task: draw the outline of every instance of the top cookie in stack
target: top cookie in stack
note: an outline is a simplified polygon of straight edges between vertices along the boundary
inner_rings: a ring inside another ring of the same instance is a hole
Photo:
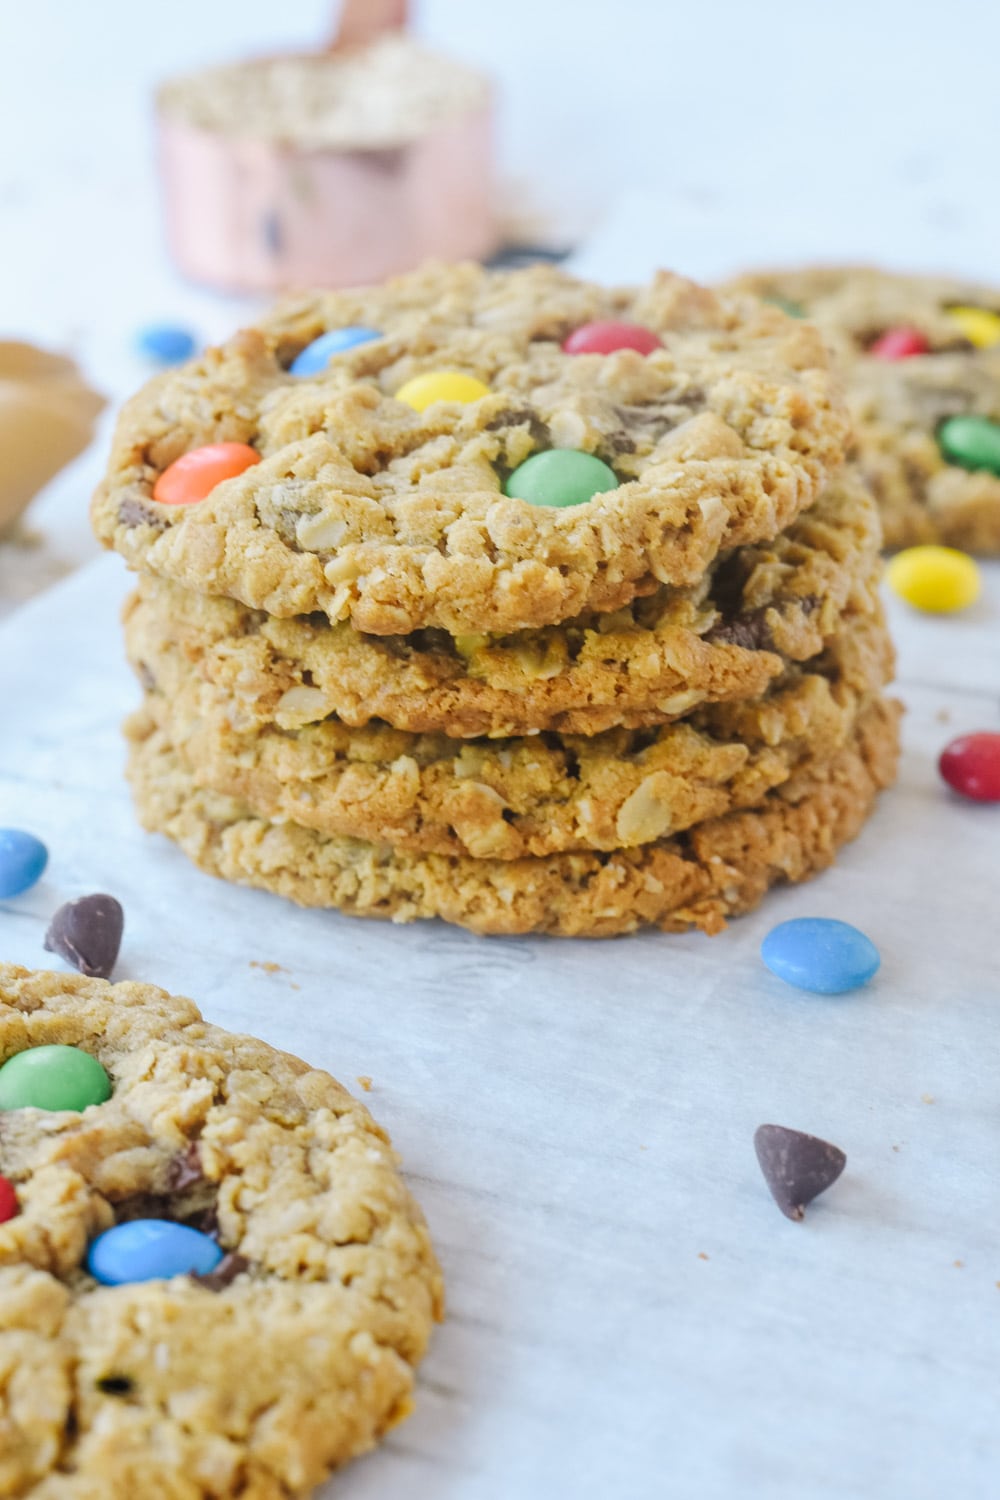
[[[856,831],[892,768],[895,715],[878,697],[891,663],[876,598],[879,528],[870,496],[854,475],[838,473],[848,436],[846,415],[817,330],[749,298],[722,298],[666,272],[641,291],[599,289],[548,267],[498,275],[463,266],[432,268],[381,287],[287,302],[261,326],[154,382],[126,408],[93,516],[98,535],[144,574],[127,614],[128,649],[148,691],[145,710],[133,726],[133,779],[145,823],[170,833],[207,868],[314,903],[400,918],[439,914],[485,931],[619,932],[641,925],[717,927],[780,878],[803,878]]]
[[[737,281],[735,289],[773,298],[797,315],[817,323],[846,375],[848,397],[857,430],[857,458],[879,501],[887,544],[894,548],[935,541],[987,555],[1000,556],[1000,289],[953,278],[904,275],[866,267],[818,267],[757,273]]]

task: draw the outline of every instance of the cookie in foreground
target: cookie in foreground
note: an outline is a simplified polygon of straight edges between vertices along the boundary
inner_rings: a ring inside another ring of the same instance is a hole
[[[18,1212],[0,1225],[0,1387],[3,1398],[0,1492],[40,1500],[130,1500],[153,1494],[271,1499],[309,1496],[335,1466],[371,1447],[410,1407],[416,1367],[442,1308],[442,1280],[421,1212],[400,1179],[388,1137],[332,1077],[259,1041],[205,1023],[193,1003],[146,984],[102,981],[0,965],[0,1057],[4,1062],[50,1045],[97,1060],[110,1082],[110,1097],[85,1109],[7,1108],[0,1117],[0,1168],[16,1194]],[[214,1263],[208,1274],[100,1285],[88,1270],[95,1243],[120,1247],[144,1221],[174,1234],[184,1225]]]
[[[848,400],[857,429],[856,456],[878,499],[888,546],[902,547],[931,541],[986,555],[1000,555],[1000,289],[957,278],[898,274],[870,267],[819,267],[751,274],[734,285],[780,302],[817,324],[837,356],[846,376]]]
[[[574,278],[551,266],[499,273],[467,265],[432,266],[380,286],[287,301],[260,324],[149,384],[122,412],[106,477],[91,508],[96,534],[135,568],[286,618],[316,612],[379,636],[433,627],[457,633],[541,628],[589,611],[616,610],[662,583],[685,586],[696,582],[720,551],[774,537],[817,497],[843,460],[848,433],[842,397],[817,330],[747,297],[724,298],[666,271],[643,289],[608,289]],[[577,352],[571,336],[622,319],[651,335],[652,347]],[[366,336],[302,375],[300,357],[326,334],[362,329]],[[528,464],[540,458],[560,471],[543,483]]]
[[[337,908],[353,914],[405,921],[436,916],[484,934],[549,933],[562,936],[610,936],[652,926],[673,932],[695,926],[709,933],[721,931],[728,917],[754,908],[773,884],[803,880],[832,863],[838,849],[858,834],[874,807],[877,793],[894,780],[898,748],[898,705],[878,699],[860,715],[845,745],[829,758],[810,761],[755,809],[709,819],[670,839],[632,849],[505,860],[400,852],[383,843],[324,837],[293,822],[271,823],[238,801],[202,790],[163,733],[152,728],[131,744],[130,775],[139,819],[148,830],[168,834],[200,868],[223,878],[281,894],[304,906]]]

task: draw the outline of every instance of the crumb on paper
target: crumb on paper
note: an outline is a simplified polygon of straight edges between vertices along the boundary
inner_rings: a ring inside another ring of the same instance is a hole
[[[698,1252],[698,1258],[703,1261],[709,1261],[710,1258],[709,1255],[704,1252]]]
[[[951,712],[946,708],[940,708],[937,712],[935,716],[937,722],[943,723],[947,723],[951,722]]]
[[[962,1259],[957,1259],[953,1261],[953,1266],[956,1268],[964,1268],[965,1263]]]
[[[372,1078],[368,1075],[357,1075],[357,1082],[365,1092],[372,1092],[373,1084]]]
[[[273,974],[283,972],[282,966],[276,962],[251,960],[249,966],[263,971],[268,974]]]
[[[934,1096],[928,1093],[921,1094],[921,1102],[928,1105],[936,1103]]]

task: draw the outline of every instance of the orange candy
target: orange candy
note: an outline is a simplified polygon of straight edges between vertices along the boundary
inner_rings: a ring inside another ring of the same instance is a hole
[[[191,450],[173,462],[160,475],[154,485],[153,498],[156,502],[169,505],[191,505],[201,502],[223,481],[237,476],[261,461],[261,455],[247,444],[236,442],[223,442]]]

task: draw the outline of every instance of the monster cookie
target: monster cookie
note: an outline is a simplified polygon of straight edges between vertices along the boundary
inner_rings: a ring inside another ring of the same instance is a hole
[[[0,1225],[0,1494],[42,1500],[137,1500],[143,1496],[260,1500],[307,1496],[340,1463],[370,1446],[409,1409],[417,1364],[441,1309],[441,1280],[422,1215],[401,1182],[386,1134],[331,1077],[252,1038],[230,1034],[203,1022],[194,1005],[147,984],[107,982],[0,965],[0,1162],[9,1214]]]
[[[403,921],[437,916],[486,934],[518,934],[535,931],[568,936],[611,936],[649,925],[672,931],[693,926],[716,933],[730,916],[754,907],[773,883],[803,880],[831,863],[838,848],[858,833],[872,809],[877,792],[893,780],[897,749],[897,706],[877,700],[860,714],[845,744],[828,758],[807,760],[779,789],[769,792],[757,808],[708,819],[681,834],[636,848],[507,860],[401,852],[386,844],[326,837],[293,822],[271,823],[238,801],[201,789],[161,731],[153,730],[133,741],[130,771],[139,818],[147,829],[169,835],[197,865],[214,875],[282,894],[304,906],[337,907],[351,913]]]
[[[292,820],[328,836],[348,836],[409,850],[509,859],[583,849],[611,850],[648,843],[730,810],[755,806],[808,760],[830,755],[849,739],[859,712],[882,689],[892,670],[892,652],[883,621],[874,615],[858,617],[823,654],[788,670],[764,698],[695,711],[683,721],[647,730],[610,730],[593,737],[546,735],[518,739],[457,742],[443,735],[410,735],[377,722],[354,730],[333,719],[287,732],[272,726],[251,734],[233,729],[227,700],[214,685],[162,663],[178,649],[166,643],[151,665],[155,678],[177,686],[146,694],[146,715],[171,741],[198,786],[235,797],[272,821]],[[141,714],[131,732],[140,739],[149,731]]]
[[[455,737],[504,736],[550,730],[591,735],[616,726],[640,728],[680,717],[704,702],[757,698],[790,662],[809,660],[845,629],[845,620],[874,611],[880,534],[875,503],[856,477],[847,472],[775,541],[725,553],[699,583],[685,590],[665,587],[613,614],[584,616],[566,625],[502,636],[452,637],[441,631],[386,639],[363,634],[347,623],[331,626],[324,616],[282,621],[229,601],[207,598],[160,580],[145,579],[126,611],[126,647],[144,682],[174,696],[192,675],[204,677],[226,697],[231,725],[243,734],[265,726],[291,730],[336,714],[346,725],[361,726],[376,718],[410,732],[441,732]]]
[[[499,274],[468,265],[430,268],[376,288],[289,301],[261,325],[150,383],[122,413],[107,476],[92,506],[96,534],[134,567],[284,618],[317,612],[371,634],[394,636],[430,627],[458,634],[533,630],[593,611],[617,610],[659,585],[694,586],[720,551],[772,539],[816,498],[842,460],[847,434],[845,411],[817,331],[751,298],[718,296],[666,272],[643,290],[605,290],[548,267]],[[323,338],[325,360],[305,358]]]
[[[778,299],[818,325],[844,364],[849,401],[857,428],[857,454],[879,500],[889,546],[938,541],[975,552],[1000,555],[1000,289],[952,279],[896,275],[864,267],[819,269],[756,275],[741,280],[740,288]]]

